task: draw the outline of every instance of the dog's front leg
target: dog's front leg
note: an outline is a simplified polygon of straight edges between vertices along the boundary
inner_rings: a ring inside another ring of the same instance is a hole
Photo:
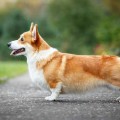
[[[115,99],[117,100],[116,101],[120,102],[120,97],[119,97]]]
[[[45,96],[45,100],[52,101],[56,100],[60,93],[62,88],[62,82],[58,82],[60,83],[57,83],[55,88],[51,88],[50,86],[51,95],[46,97]]]

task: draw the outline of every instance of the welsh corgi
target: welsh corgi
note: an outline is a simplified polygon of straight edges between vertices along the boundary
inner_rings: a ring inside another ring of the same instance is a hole
[[[98,86],[111,84],[114,86],[120,87],[120,58],[116,56],[108,56],[110,55],[103,56],[99,56],[93,55],[95,56],[85,55],[76,55],[59,52],[57,49],[53,48],[45,42],[43,38],[40,35],[38,31],[38,25],[36,24],[31,23],[30,30],[21,34],[19,39],[17,40],[12,41],[8,43],[8,47],[12,50],[11,55],[16,56],[22,55],[26,56],[30,76],[32,81],[39,86],[41,90],[46,90],[50,92],[51,92],[51,96],[45,97],[45,100],[53,101],[57,99],[62,90],[64,93],[71,92],[76,92],[85,91]],[[120,99],[119,97],[118,100]]]

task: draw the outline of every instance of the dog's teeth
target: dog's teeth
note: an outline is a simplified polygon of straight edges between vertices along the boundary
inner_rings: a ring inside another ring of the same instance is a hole
[[[12,51],[10,55],[13,55],[14,51]]]
[[[13,50],[10,55],[15,55],[16,52],[17,51]]]

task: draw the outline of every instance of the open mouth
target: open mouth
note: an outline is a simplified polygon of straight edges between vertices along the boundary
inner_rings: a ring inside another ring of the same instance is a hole
[[[10,55],[15,55],[19,54],[23,52],[25,52],[25,48],[21,48],[19,49],[14,49],[11,53]]]

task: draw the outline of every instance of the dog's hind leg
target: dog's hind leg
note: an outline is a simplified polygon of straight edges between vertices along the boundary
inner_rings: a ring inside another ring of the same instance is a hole
[[[120,87],[113,85],[109,83],[108,83],[104,85],[106,86],[104,87],[106,87],[111,90],[120,90]]]
[[[120,80],[118,79],[112,79],[114,80],[110,80],[110,85],[108,82],[109,87],[111,88],[120,90]],[[119,96],[116,100],[119,102],[120,102],[120,98]]]

